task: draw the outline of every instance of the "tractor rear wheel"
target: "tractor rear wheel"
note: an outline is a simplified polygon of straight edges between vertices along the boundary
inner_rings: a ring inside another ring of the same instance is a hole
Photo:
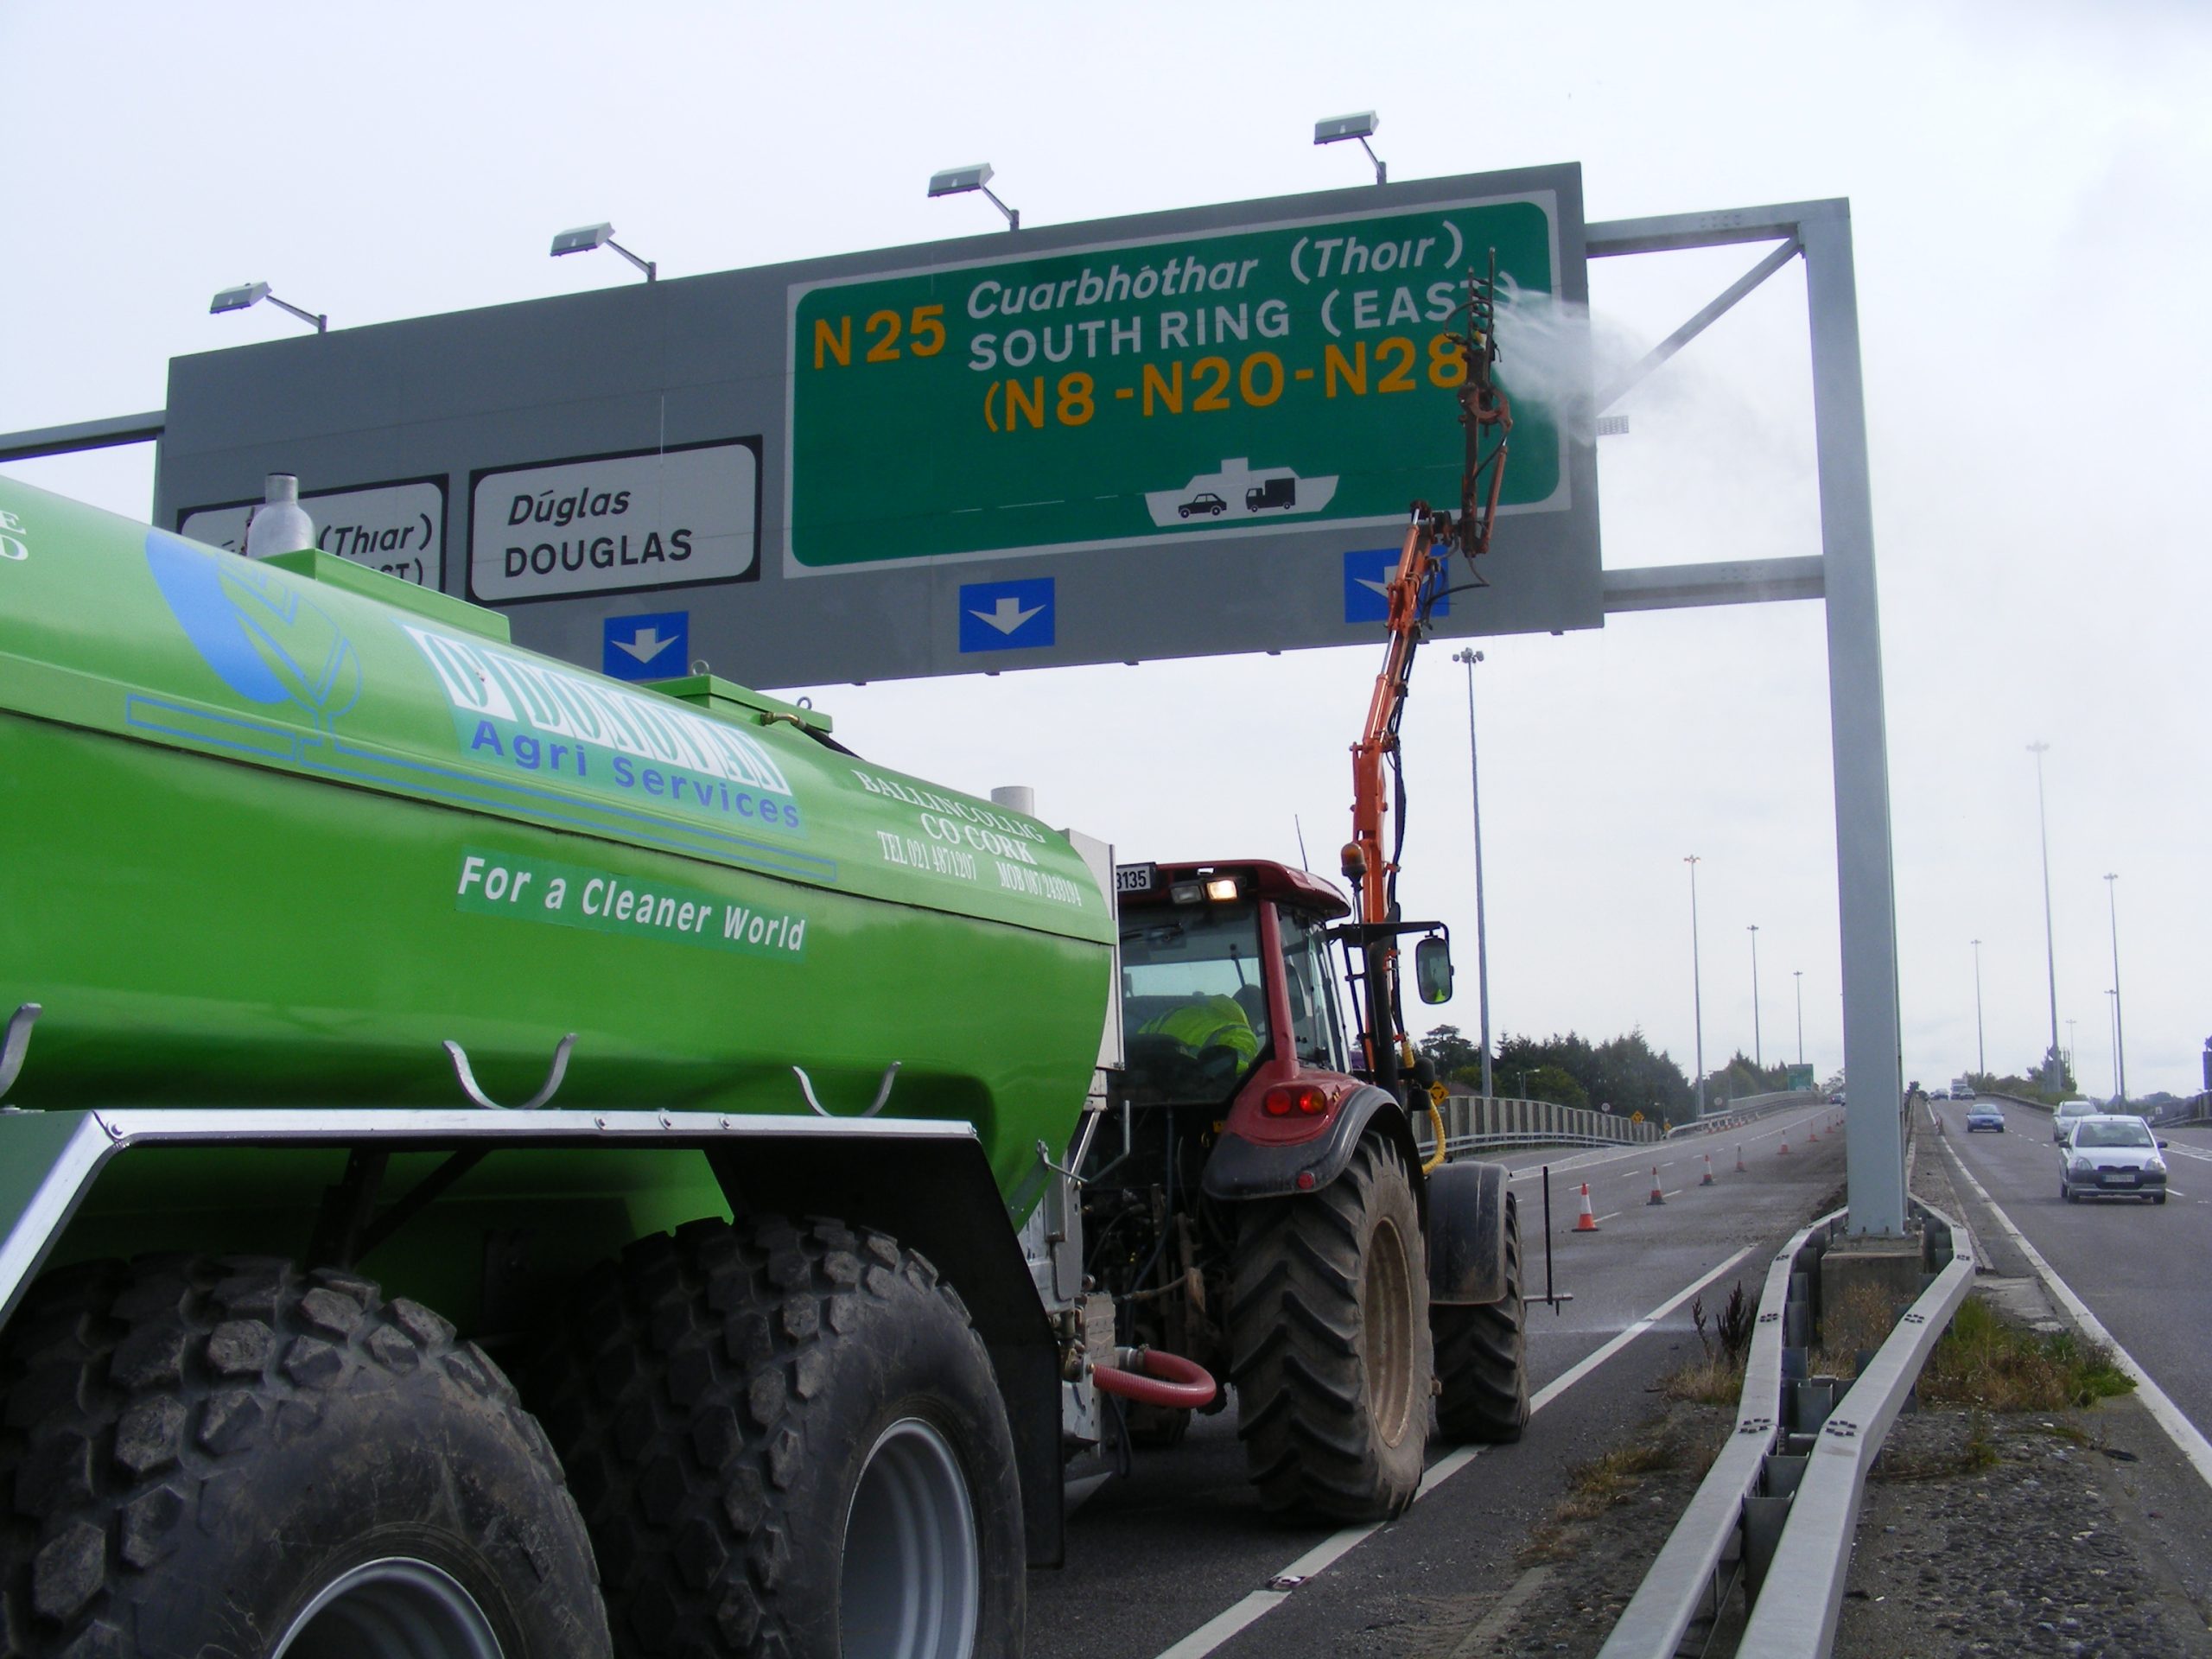
[[[1446,1440],[1501,1443],[1518,1440],[1529,1418],[1529,1406],[1525,1355],[1525,1306],[1516,1199],[1510,1192],[1505,1198],[1505,1295],[1497,1303],[1471,1306],[1431,1306],[1431,1323],[1439,1382],[1438,1417],[1440,1429]]]
[[[1400,1153],[1380,1137],[1363,1140],[1343,1174],[1313,1194],[1249,1202],[1240,1215],[1230,1319],[1233,1375],[1249,1474],[1264,1508],[1359,1522],[1395,1516],[1411,1502],[1423,1472],[1433,1371],[1423,1230]]]

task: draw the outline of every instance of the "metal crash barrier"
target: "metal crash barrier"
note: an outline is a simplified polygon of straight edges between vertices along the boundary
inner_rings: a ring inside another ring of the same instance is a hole
[[[1702,1653],[1739,1586],[1750,1610],[1736,1652],[1738,1659],[1825,1659],[1833,1643],[1866,1473],[1935,1344],[1970,1287],[1974,1262],[1952,1219],[1915,1200],[1911,1210],[1923,1219],[1923,1290],[1853,1382],[1808,1375],[1821,1255],[1841,1230],[1846,1211],[1834,1211],[1796,1235],[1771,1262],[1759,1304],[1735,1429],[1599,1652],[1599,1659],[1666,1659]]]
[[[1656,1122],[1630,1122],[1629,1116],[1531,1099],[1459,1095],[1447,1096],[1435,1109],[1443,1124],[1448,1156],[1516,1146],[1569,1146],[1598,1147],[1640,1144],[1659,1140],[1662,1132]],[[1416,1141],[1425,1159],[1434,1153],[1436,1138],[1429,1113],[1417,1110],[1413,1120]]]

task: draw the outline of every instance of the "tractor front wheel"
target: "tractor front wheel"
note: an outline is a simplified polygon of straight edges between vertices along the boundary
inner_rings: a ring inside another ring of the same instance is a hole
[[[1510,1192],[1505,1197],[1505,1295],[1497,1303],[1471,1306],[1433,1306],[1431,1322],[1439,1381],[1438,1416],[1440,1432],[1450,1441],[1500,1443],[1518,1440],[1530,1414],[1525,1351],[1525,1306],[1516,1199]]]

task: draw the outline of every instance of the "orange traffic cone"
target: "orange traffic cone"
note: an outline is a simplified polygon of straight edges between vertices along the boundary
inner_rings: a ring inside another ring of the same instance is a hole
[[[1647,1201],[1647,1206],[1663,1205],[1665,1200],[1660,1187],[1656,1166],[1652,1169],[1652,1185],[1649,1196]]]
[[[1579,1232],[1596,1232],[1599,1230],[1593,1213],[1588,1183],[1580,1184],[1580,1213],[1573,1230]]]
[[[1820,1137],[1817,1127],[1814,1127],[1808,1132],[1808,1141],[1817,1142]]]
[[[1789,1155],[1789,1145],[1786,1141],[1781,1143],[1779,1147],[1777,1155]]]
[[[1710,1154],[1705,1155],[1704,1163],[1704,1171],[1700,1185],[1709,1186],[1715,1184]]]

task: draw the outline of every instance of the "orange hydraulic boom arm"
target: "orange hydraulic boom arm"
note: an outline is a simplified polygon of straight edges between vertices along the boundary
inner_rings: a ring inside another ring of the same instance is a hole
[[[1385,766],[1395,765],[1399,728],[1414,654],[1427,632],[1429,610],[1442,591],[1451,550],[1458,546],[1471,563],[1487,550],[1497,507],[1511,421],[1510,401],[1495,382],[1495,255],[1488,280],[1469,276],[1468,331],[1454,337],[1465,372],[1459,387],[1460,420],[1466,434],[1461,510],[1457,520],[1419,500],[1412,505],[1400,560],[1386,587],[1388,646],[1353,758],[1352,839],[1342,851],[1342,868],[1355,891],[1368,1002],[1363,1035],[1369,1070],[1381,1083],[1395,1083],[1402,1057],[1411,1062],[1397,996],[1396,900],[1397,850],[1385,849]]]

